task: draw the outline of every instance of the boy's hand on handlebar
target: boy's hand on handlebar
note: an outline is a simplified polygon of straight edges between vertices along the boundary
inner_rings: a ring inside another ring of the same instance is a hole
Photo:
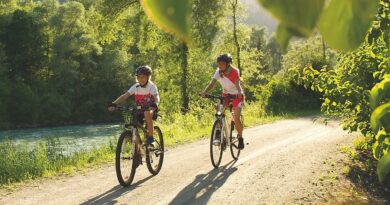
[[[118,105],[114,103],[110,103],[108,107],[108,111],[112,112],[116,110],[117,106]]]
[[[153,103],[149,108],[149,110],[153,110],[154,111],[159,109],[157,104],[155,103]]]

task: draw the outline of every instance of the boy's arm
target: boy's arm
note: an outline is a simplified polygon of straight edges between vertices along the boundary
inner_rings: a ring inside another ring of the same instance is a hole
[[[131,94],[128,92],[125,93],[120,96],[114,101],[111,103],[115,104],[119,104],[124,102],[133,94]]]
[[[160,99],[158,90],[156,85],[154,85],[151,89],[151,93],[154,99],[153,98],[155,105],[156,103],[156,107],[160,102]]]
[[[158,105],[160,102],[160,98],[158,93],[153,95],[155,103]]]

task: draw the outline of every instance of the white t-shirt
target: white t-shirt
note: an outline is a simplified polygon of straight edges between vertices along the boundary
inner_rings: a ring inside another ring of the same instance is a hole
[[[219,69],[217,69],[213,77],[215,80],[219,81],[223,89],[223,94],[230,94],[237,95],[239,92],[236,85],[235,84],[236,81],[240,79],[239,76],[239,70],[234,68],[232,68],[230,73],[226,76],[221,77]]]
[[[154,103],[159,103],[160,99],[159,98],[159,94],[156,86],[153,82],[149,81],[145,87],[141,87],[139,83],[138,82],[133,85],[127,92],[134,96],[135,98],[136,104],[142,106],[149,106]]]

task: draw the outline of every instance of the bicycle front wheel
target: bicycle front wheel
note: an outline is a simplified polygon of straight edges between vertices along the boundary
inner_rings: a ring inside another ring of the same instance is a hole
[[[238,142],[237,133],[235,131],[234,123],[232,120],[231,124],[230,139],[230,148],[231,154],[234,160],[237,160],[240,154],[240,149],[238,149]]]
[[[164,156],[164,145],[163,136],[161,130],[158,126],[154,126],[155,136],[155,146],[153,150],[151,150],[147,149],[146,154],[146,161],[147,167],[150,173],[154,175],[158,174],[162,167]]]
[[[132,133],[129,131],[124,131],[120,136],[118,140],[118,142],[116,150],[116,158],[115,162],[116,170],[117,177],[120,184],[125,187],[129,186],[132,182],[133,181],[137,166],[138,166],[138,156],[136,151],[137,146],[133,144],[132,139]]]
[[[215,167],[213,168],[218,168],[220,164],[222,157],[223,150],[222,147],[223,138],[222,131],[222,123],[220,120],[216,120],[214,123],[212,130],[210,141],[210,154],[212,165]]]

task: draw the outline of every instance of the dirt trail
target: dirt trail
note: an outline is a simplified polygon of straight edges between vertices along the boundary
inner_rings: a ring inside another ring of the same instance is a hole
[[[244,136],[248,144],[242,153],[239,160],[234,163],[228,149],[224,153],[221,167],[217,170],[212,168],[209,155],[209,139],[185,145],[169,150],[166,154],[162,170],[157,176],[153,177],[148,173],[146,166],[139,166],[132,186],[128,188],[122,188],[117,181],[114,166],[104,168],[61,180],[48,180],[34,186],[30,185],[5,196],[1,196],[0,204],[121,204],[288,204],[302,202],[309,195],[316,195],[318,187],[313,185],[319,178],[324,168],[323,162],[338,151],[338,145],[350,142],[353,137],[345,132],[334,122],[330,122],[327,126],[310,118],[301,118],[292,120],[284,120],[269,124],[250,128],[245,131]]]

